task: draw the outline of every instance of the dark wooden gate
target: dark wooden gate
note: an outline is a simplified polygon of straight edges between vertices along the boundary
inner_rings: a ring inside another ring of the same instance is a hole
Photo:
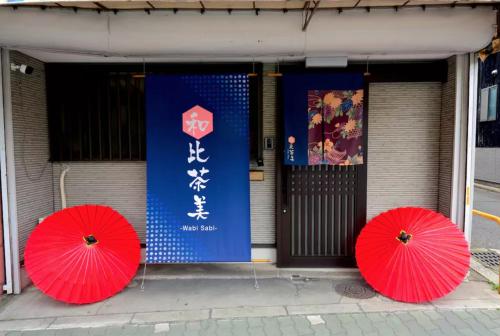
[[[330,166],[326,165],[306,166],[289,166],[283,165],[284,143],[279,141],[277,169],[277,263],[279,267],[356,267],[355,256],[355,241],[366,221],[367,177],[368,135],[368,81],[364,88],[363,143],[365,164],[349,166]],[[283,115],[282,106],[278,107],[278,125],[284,124],[281,119]],[[278,92],[280,92],[280,82],[278,82]],[[283,129],[279,129],[279,135]]]
[[[366,165],[348,166],[322,166],[282,166],[281,175],[282,186],[281,201],[281,225],[279,225],[278,250],[278,264],[282,267],[317,267],[340,266],[355,266],[354,249],[356,238],[365,222],[366,216]]]

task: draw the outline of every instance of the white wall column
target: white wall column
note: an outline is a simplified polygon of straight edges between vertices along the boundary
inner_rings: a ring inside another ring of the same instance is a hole
[[[8,200],[7,185],[6,163],[5,148],[5,137],[4,114],[4,99],[3,70],[3,64],[8,62],[3,55],[3,49],[0,48],[0,177],[2,217],[4,253],[5,283],[3,289],[9,294],[13,292],[12,273],[12,266],[11,251],[10,236]]]
[[[8,49],[2,49],[2,64],[3,96],[3,115],[0,122],[0,156],[2,192],[3,200],[3,213],[4,227],[8,226],[9,237],[5,240],[6,255],[10,254],[10,267],[8,271],[12,280],[11,283],[10,293],[19,294],[21,290],[20,281],[20,264],[18,242],[16,187],[15,167],[14,156],[13,123],[12,114],[10,66],[10,58]],[[10,247],[7,253],[7,243]],[[2,153],[6,154],[2,159]]]
[[[456,70],[456,97],[454,143],[453,168],[451,207],[450,216],[452,221],[456,223],[464,232],[466,238],[470,244],[471,237],[473,194],[476,129],[477,101],[478,69],[478,62],[475,53],[467,54],[457,55]]]
[[[464,232],[469,243],[471,242],[472,216],[474,194],[475,164],[476,137],[477,117],[478,95],[478,79],[479,73],[478,58],[475,53],[469,53],[469,74],[468,117],[466,148],[466,161],[465,192],[466,198],[464,206]]]
[[[467,170],[466,166],[467,162],[467,135],[468,117],[469,65],[468,54],[456,55],[456,79],[455,114],[453,154],[453,168],[451,196],[450,215],[451,220],[459,226],[465,232],[465,224],[464,219],[466,196],[466,178]]]

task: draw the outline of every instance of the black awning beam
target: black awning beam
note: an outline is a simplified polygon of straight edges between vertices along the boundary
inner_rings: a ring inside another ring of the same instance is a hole
[[[257,8],[256,5],[255,1],[253,1],[253,8],[255,11],[255,15],[258,16],[260,11],[260,8]]]
[[[105,12],[113,12],[115,15],[122,11],[132,12],[137,11],[141,11],[150,14],[151,11],[171,11],[175,14],[180,11],[198,11],[202,14],[209,12],[226,12],[230,14],[234,11],[253,11],[257,16],[262,12],[281,12],[286,13],[299,11],[304,13],[303,27],[303,31],[306,30],[313,15],[318,11],[336,11],[340,14],[345,11],[352,10],[364,10],[369,13],[371,10],[386,9],[391,9],[398,13],[400,9],[407,8],[419,8],[425,11],[427,8],[446,8],[467,7],[473,9],[480,7],[489,7],[497,11],[500,6],[500,0],[492,2],[464,3],[457,1],[453,1],[434,4],[430,3],[424,4],[411,4],[411,0],[406,0],[400,5],[360,6],[362,0],[357,0],[352,6],[324,7],[319,8],[319,4],[320,0],[305,1],[303,8],[289,8],[285,7],[279,8],[259,8],[253,0],[253,7],[245,8],[207,8],[204,0],[199,1],[200,7],[196,8],[160,8],[156,7],[149,1],[145,1],[148,7],[142,8],[114,8],[103,5],[101,2],[93,2],[96,8],[80,7],[74,5],[70,6],[63,5],[59,2],[53,3],[57,6],[48,6],[45,4],[28,4],[24,5],[14,4],[6,5],[1,7],[11,7],[13,10],[25,8],[37,8],[43,10],[70,10],[76,13],[79,11],[94,11],[98,13]]]
[[[307,2],[307,6],[304,9],[304,13],[305,13],[304,17],[304,21],[302,29],[305,32],[313,16],[316,12],[319,6],[321,0],[316,0],[318,1],[311,1],[313,2],[313,6],[311,7],[310,1]]]

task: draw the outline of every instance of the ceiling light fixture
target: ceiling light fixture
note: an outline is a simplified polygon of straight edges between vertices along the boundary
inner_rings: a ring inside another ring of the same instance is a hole
[[[366,77],[371,76],[371,73],[369,71],[369,56],[367,56],[366,63],[366,70],[363,75]]]
[[[269,77],[281,77],[284,75],[280,72],[280,68],[279,59],[277,62],[277,67],[276,71],[272,72],[270,72],[266,75]]]
[[[348,63],[348,57],[346,56],[335,56],[331,57],[306,57],[305,61],[306,65],[306,68],[323,67],[336,67],[340,68],[347,67]]]
[[[257,77],[258,75],[255,70],[255,61],[253,61],[252,64],[252,72],[248,73],[247,76],[250,77]]]

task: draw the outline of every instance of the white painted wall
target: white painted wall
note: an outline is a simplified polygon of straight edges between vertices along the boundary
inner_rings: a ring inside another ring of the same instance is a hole
[[[455,54],[478,50],[488,43],[492,36],[495,13],[491,8],[432,8],[425,11],[418,8],[409,8],[398,11],[390,10],[373,10],[369,13],[363,10],[346,11],[339,15],[337,11],[323,11],[316,13],[306,33],[301,31],[301,12],[262,12],[257,16],[250,12],[234,12],[230,15],[224,12],[212,12],[202,15],[197,12],[181,12],[174,14],[170,11],[153,12],[150,16],[142,12],[99,13],[92,11],[45,10],[21,8],[15,11],[9,8],[0,8],[0,45],[17,48],[28,47],[31,55],[45,61],[71,60],[103,61],[102,57],[90,57],[89,54],[126,55],[132,58],[110,57],[104,61],[124,61],[139,60],[143,57],[153,60],[187,61],[198,60],[253,58],[270,59],[300,58],[304,56],[335,55],[348,55],[352,59],[366,59],[367,55],[372,59],[397,59],[442,58]],[[73,51],[72,55],[46,53],[48,49],[55,51]]]

